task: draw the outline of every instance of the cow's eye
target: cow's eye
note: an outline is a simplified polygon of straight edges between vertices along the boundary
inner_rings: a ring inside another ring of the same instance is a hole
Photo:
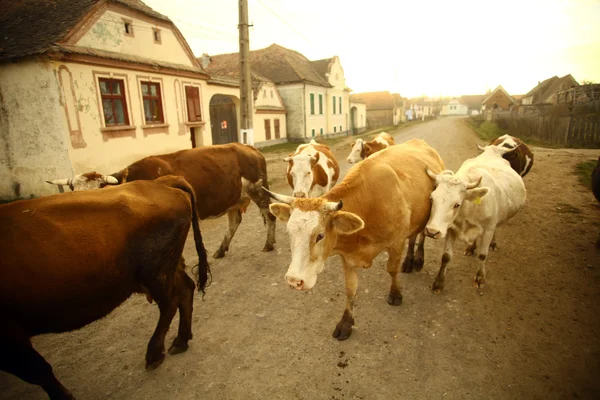
[[[316,242],[318,243],[320,241],[324,238],[324,233],[319,233],[316,238]]]
[[[460,207],[460,203],[456,203],[454,206],[455,209]]]

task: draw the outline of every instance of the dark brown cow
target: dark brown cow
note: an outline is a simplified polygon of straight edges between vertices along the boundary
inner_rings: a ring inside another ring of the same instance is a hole
[[[599,157],[595,168],[592,173],[591,180],[591,184],[593,193],[596,199],[600,202],[600,157]],[[596,248],[600,249],[600,234],[596,242]]]
[[[533,164],[534,158],[532,153],[528,146],[520,139],[509,135],[504,135],[492,140],[488,143],[491,145],[515,149],[515,150],[504,154],[503,158],[507,160],[515,171],[523,178],[530,170]]]
[[[218,258],[223,257],[228,250],[231,241],[251,200],[258,205],[267,228],[267,238],[263,251],[273,251],[275,240],[275,218],[269,211],[270,198],[261,190],[261,186],[268,187],[266,161],[263,155],[254,147],[237,143],[224,144],[179,151],[174,153],[147,157],[112,175],[120,183],[138,180],[152,180],[164,175],[174,175],[183,176],[193,188],[196,194],[197,208],[200,219],[215,218],[227,214],[229,222],[229,229],[214,257]],[[48,181],[50,183],[70,186],[72,190],[83,190],[100,187],[112,182],[110,178],[96,174],[92,181],[84,178],[86,174],[67,179]]]
[[[32,346],[30,338],[40,334],[65,332],[78,329],[107,315],[134,293],[145,293],[159,304],[160,316],[156,329],[147,347],[146,368],[156,368],[164,359],[164,339],[171,322],[178,308],[180,317],[178,334],[168,351],[173,355],[185,351],[192,336],[191,325],[194,283],[185,272],[182,263],[182,252],[191,223],[199,260],[198,289],[204,292],[210,272],[198,222],[193,189],[182,177],[167,176],[153,181],[140,181],[96,191],[69,193],[16,202],[0,206],[0,312],[2,319],[0,334],[0,369],[13,374],[30,383],[40,385],[52,399],[73,399],[72,395],[54,376],[52,368]]]

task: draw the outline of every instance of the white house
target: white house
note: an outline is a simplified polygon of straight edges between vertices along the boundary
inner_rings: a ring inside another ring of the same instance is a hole
[[[442,106],[441,115],[445,116],[460,115],[469,115],[469,107],[461,102],[457,99],[452,99],[446,104]]]

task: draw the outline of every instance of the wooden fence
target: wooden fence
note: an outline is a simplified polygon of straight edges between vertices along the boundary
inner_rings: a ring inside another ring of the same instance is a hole
[[[500,128],[506,129],[516,136],[526,138],[532,138],[546,143],[568,147],[600,148],[600,114],[596,113],[592,114],[563,116],[541,116],[521,117],[503,113],[498,113],[494,115],[493,119]]]

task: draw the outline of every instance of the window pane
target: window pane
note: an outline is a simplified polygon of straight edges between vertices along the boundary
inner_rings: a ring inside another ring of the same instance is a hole
[[[147,122],[151,122],[152,120],[152,113],[151,109],[150,100],[144,100],[143,103],[144,103],[144,107],[145,121]]]
[[[157,96],[157,86],[156,84],[152,84],[150,87],[150,92],[152,96]]]
[[[159,101],[157,100],[153,100],[151,101],[152,107],[152,115],[153,121],[160,121],[160,114]]]
[[[103,107],[105,122],[106,126],[115,124],[112,106],[112,101],[109,99],[103,99]]]
[[[121,99],[114,99],[113,102],[115,111],[115,115],[114,115],[116,122],[116,124],[125,124],[125,117],[123,103]]]
[[[109,90],[108,82],[101,79],[100,84],[101,93],[106,94],[110,93]]]
[[[143,82],[141,86],[142,89],[142,93],[144,96],[148,94],[148,85],[144,83]]]
[[[112,89],[111,92],[113,94],[121,94],[121,89],[120,82],[122,81],[115,80],[111,80]]]

